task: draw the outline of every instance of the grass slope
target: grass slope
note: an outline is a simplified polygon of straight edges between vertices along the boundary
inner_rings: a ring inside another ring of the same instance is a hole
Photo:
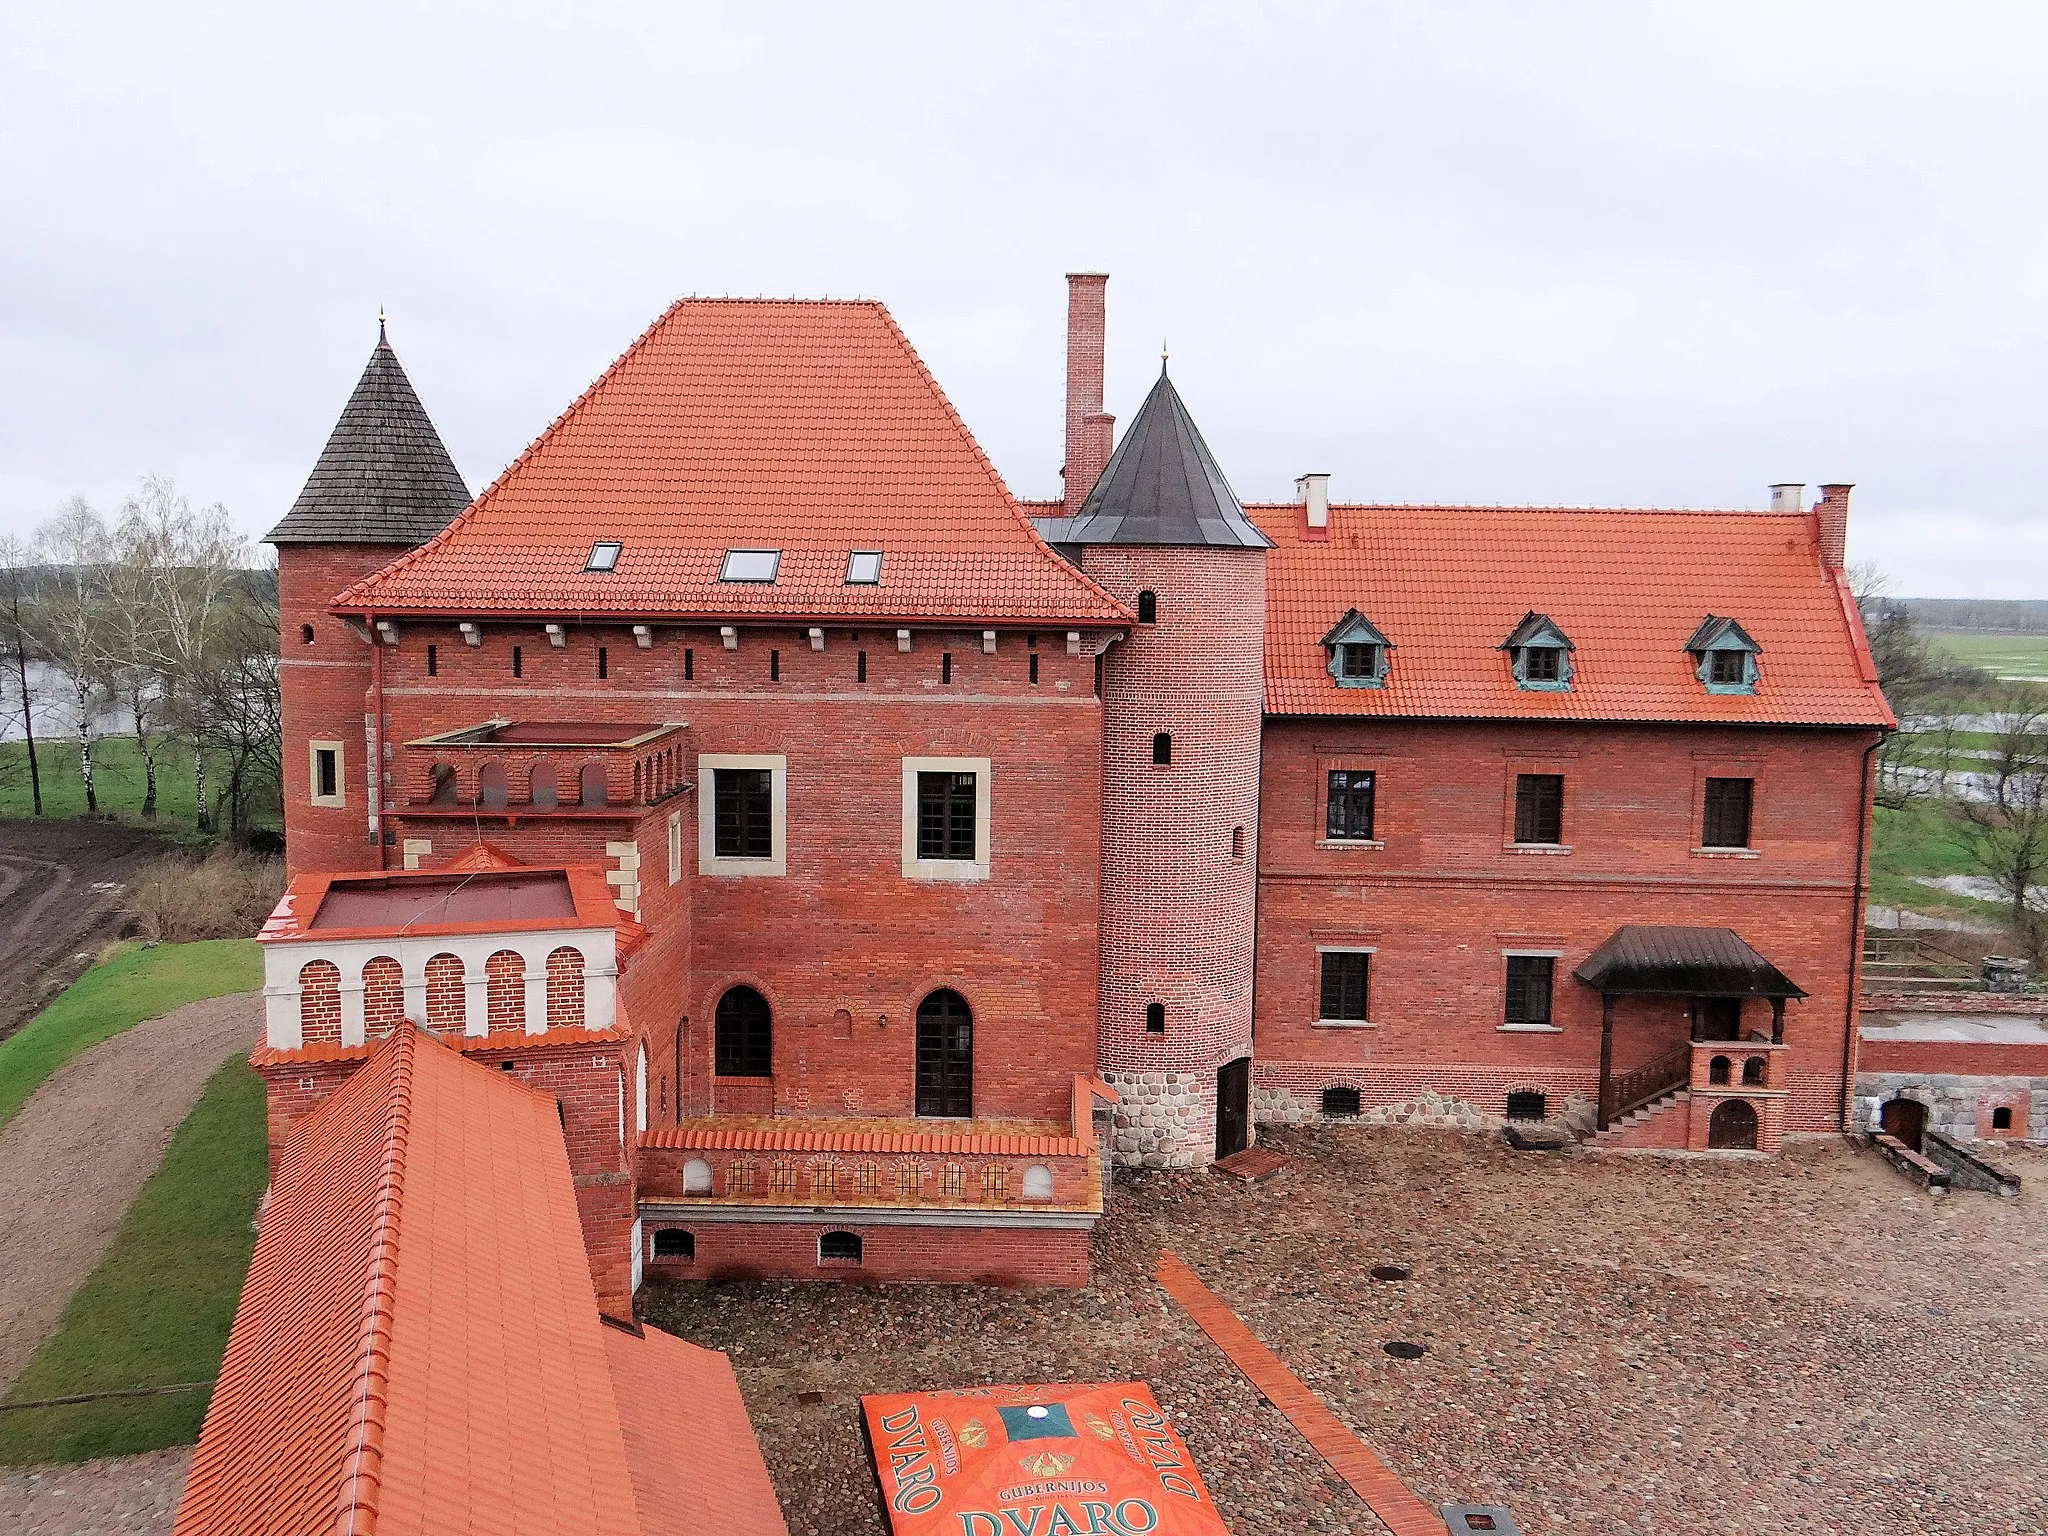
[[[1919,884],[1913,877],[1981,873],[1971,857],[1956,816],[1937,801],[1919,801],[1899,811],[1877,806],[1873,815],[1870,862],[1870,901],[1925,911],[1948,910],[1976,915],[1998,916],[1996,907]]]
[[[261,960],[253,940],[235,939],[129,949],[93,967],[25,1026],[0,1044],[0,1126],[5,1124],[40,1083],[69,1059],[103,1040],[189,1001],[255,989],[261,984]]]
[[[109,736],[94,745],[94,780],[100,813],[138,824],[147,784],[141,756],[134,736]],[[37,739],[37,755],[46,817],[75,818],[85,814],[81,764],[76,739]],[[189,746],[172,739],[157,743],[158,791],[158,827],[191,829],[196,825],[193,768]],[[18,741],[0,742],[0,818],[24,818],[34,813],[26,746]],[[229,759],[226,753],[208,753],[209,795],[216,795],[226,782]]]
[[[239,1056],[220,1068],[170,1144],[163,1164],[139,1194],[108,1254],[72,1299],[55,1334],[43,1344],[8,1394],[14,1402],[114,1389],[209,1380],[217,1373],[254,1244],[251,1221],[267,1177],[265,1098],[262,1082]],[[0,1464],[74,1461],[190,1443],[197,1439],[209,1394],[201,1392],[0,1413]]]

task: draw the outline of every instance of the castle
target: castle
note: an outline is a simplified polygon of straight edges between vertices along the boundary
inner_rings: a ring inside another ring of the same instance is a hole
[[[1069,277],[1064,500],[1019,502],[878,302],[681,300],[473,500],[383,336],[298,501],[277,527],[290,888],[266,928],[266,1077],[274,1144],[408,1019],[556,1100],[600,1305],[619,1311],[646,1273],[1083,1282],[1113,1163],[1193,1167],[1247,1147],[1260,1124],[1345,1119],[1476,1128],[1548,1120],[1616,1145],[1771,1153],[1787,1135],[1841,1129],[1851,1093],[1872,751],[1891,724],[1843,571],[1849,486],[1774,486],[1767,512],[1337,504],[1325,473],[1301,476],[1295,502],[1242,506],[1164,369],[1119,439],[1104,404],[1105,277]]]

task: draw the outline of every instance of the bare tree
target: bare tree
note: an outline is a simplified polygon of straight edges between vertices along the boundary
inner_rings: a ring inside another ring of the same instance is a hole
[[[16,683],[32,796],[33,814],[40,817],[43,813],[39,766],[34,733],[34,712],[35,696],[27,666],[28,645],[21,611],[21,588],[24,567],[28,564],[27,550],[18,539],[0,539],[0,571],[4,571],[8,650],[5,659]]]
[[[40,650],[66,679],[78,746],[87,814],[97,814],[98,804],[94,778],[93,747],[100,716],[109,698],[105,637],[107,610],[104,575],[110,552],[110,538],[102,517],[81,497],[74,496],[37,531],[37,558],[46,568],[46,584],[35,604],[30,630]]]
[[[208,714],[214,723],[214,741],[227,757],[228,779],[221,796],[231,836],[246,842],[255,816],[282,812],[282,742],[277,609],[274,578],[261,568],[251,573],[231,602],[221,644],[222,663],[212,671],[215,700]]]
[[[1908,611],[1892,598],[1890,578],[1875,565],[1859,562],[1849,573],[1851,589],[1860,612],[1880,685],[1902,728],[1886,737],[1878,751],[1875,800],[1888,809],[1900,809],[1932,792],[1932,776],[1918,757],[1923,745],[1916,731],[1935,694],[1939,669]]]
[[[2048,765],[2048,695],[2028,684],[2014,682],[2001,691],[1991,712],[1994,725],[1990,755],[1983,760],[1983,774],[1988,783],[1992,800],[2004,810],[2034,791]]]
[[[2033,767],[2014,774],[2001,786],[2000,797],[1957,801],[1972,857],[2003,897],[2013,938],[2038,965],[2048,947],[2048,911],[2044,911],[2040,891],[2048,882],[2048,771],[2039,759]]]
[[[152,530],[125,507],[114,531],[106,576],[109,612],[103,635],[108,683],[116,701],[132,723],[138,755],[144,769],[145,791],[140,813],[145,820],[156,820],[158,809],[158,778],[159,718],[165,694],[159,672],[161,615],[156,600],[156,575],[152,566],[159,550]]]

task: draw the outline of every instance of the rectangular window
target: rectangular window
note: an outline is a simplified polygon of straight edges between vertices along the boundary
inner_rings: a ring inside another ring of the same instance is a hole
[[[917,777],[917,857],[920,861],[937,860],[974,861],[977,857],[976,821],[977,801],[977,775],[970,772],[918,772]]]
[[[667,826],[668,883],[672,886],[680,882],[683,872],[682,863],[683,855],[682,816],[680,811],[669,814]]]
[[[1332,1021],[1366,1022],[1368,1017],[1370,954],[1360,951],[1324,951],[1321,955],[1321,995],[1319,1019]]]
[[[591,572],[610,572],[616,568],[623,544],[616,541],[595,541],[592,546],[586,562],[585,570]]]
[[[1555,958],[1548,956],[1510,955],[1506,957],[1506,987],[1504,1022],[1510,1025],[1550,1026]]]
[[[1558,682],[1561,677],[1562,650],[1553,646],[1531,646],[1524,649],[1524,678],[1531,682]]]
[[[309,743],[309,799],[312,806],[339,807],[345,804],[342,759],[342,744],[338,741],[315,740]]]
[[[1745,848],[1750,847],[1753,780],[1748,778],[1708,778],[1705,782],[1702,846],[1712,848]]]
[[[771,583],[776,580],[781,550],[734,549],[726,551],[718,580],[725,582]]]
[[[1372,771],[1330,770],[1327,777],[1326,836],[1328,840],[1351,841],[1370,841],[1374,838],[1376,774]]]
[[[1747,652],[1726,648],[1713,650],[1709,654],[1710,668],[1709,676],[1712,683],[1722,685],[1739,685],[1747,682]]]
[[[438,676],[438,649],[436,644],[429,644],[427,648],[427,671],[429,676]]]
[[[608,648],[600,646],[597,651],[597,664],[596,673],[599,680],[604,680],[608,678]]]
[[[512,673],[515,678],[523,676],[523,648],[515,644],[511,651],[511,667]]]
[[[870,585],[879,583],[882,560],[882,552],[857,550],[850,553],[845,582],[850,585]]]
[[[1379,648],[1376,644],[1352,642],[1341,644],[1339,650],[1341,675],[1346,678],[1371,678],[1376,676],[1378,671]]]
[[[768,769],[714,768],[714,851],[718,858],[771,858],[773,854],[773,810],[772,771]]]
[[[1556,774],[1521,774],[1517,776],[1514,831],[1513,840],[1517,843],[1558,845],[1562,843],[1562,802],[1564,777]]]

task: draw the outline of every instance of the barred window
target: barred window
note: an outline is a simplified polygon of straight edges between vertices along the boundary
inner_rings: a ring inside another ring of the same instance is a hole
[[[855,1166],[855,1190],[858,1195],[865,1198],[879,1198],[882,1193],[881,1167],[873,1161],[862,1161]]]
[[[769,1165],[769,1193],[793,1195],[798,1189],[799,1170],[793,1159],[777,1159]]]
[[[921,1196],[924,1182],[924,1170],[922,1165],[913,1160],[905,1160],[898,1163],[896,1170],[896,1190],[898,1198],[915,1200]]]
[[[984,1166],[981,1175],[982,1196],[985,1202],[992,1204],[1005,1203],[1008,1197],[1009,1177],[1007,1165],[995,1161]]]
[[[727,1195],[751,1195],[756,1188],[757,1164],[753,1159],[738,1159],[727,1165],[725,1179]]]
[[[940,1169],[939,1184],[939,1194],[945,1198],[960,1198],[964,1196],[965,1186],[965,1170],[961,1165],[954,1163],[947,1163]]]
[[[1321,1112],[1326,1116],[1346,1118],[1357,1117],[1361,1111],[1361,1094],[1358,1088],[1350,1086],[1334,1086],[1323,1089],[1321,1096]]]
[[[830,1198],[837,1194],[839,1169],[837,1163],[829,1160],[820,1160],[812,1164],[809,1171],[810,1192],[814,1198]]]

